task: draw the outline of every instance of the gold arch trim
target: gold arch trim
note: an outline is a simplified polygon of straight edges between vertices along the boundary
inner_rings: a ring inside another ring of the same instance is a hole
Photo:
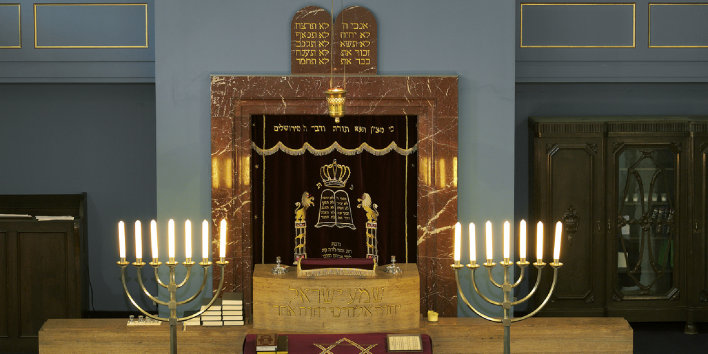
[[[519,40],[521,48],[636,48],[636,3],[610,3],[589,2],[585,3],[520,3],[520,20],[519,29],[520,33]],[[632,6],[632,45],[534,45],[524,44],[523,32],[524,20],[524,7],[529,6]]]
[[[17,7],[18,25],[18,45],[0,46],[0,49],[18,49],[22,48],[22,35],[21,14],[21,4],[17,3],[13,4],[0,4],[0,6],[5,7]]]
[[[149,38],[148,7],[147,3],[34,3],[34,48],[39,49],[132,49],[149,48]],[[144,26],[144,38],[145,40],[144,45],[38,45],[37,26],[37,9],[40,7],[48,7],[50,6],[100,6],[104,7],[109,6],[127,6],[144,7],[144,15],[145,19]]]
[[[259,148],[255,143],[251,143],[253,150],[262,156],[269,156],[279,151],[281,151],[289,155],[296,156],[303,155],[306,151],[316,156],[321,156],[329,154],[335,150],[344,155],[351,156],[360,154],[366,152],[376,156],[384,155],[394,151],[400,155],[407,156],[417,151],[417,144],[409,148],[400,148],[395,142],[391,142],[388,146],[382,149],[376,149],[365,142],[353,149],[344,148],[336,141],[326,148],[318,149],[306,142],[299,148],[290,148],[280,141],[272,147],[267,149]]]

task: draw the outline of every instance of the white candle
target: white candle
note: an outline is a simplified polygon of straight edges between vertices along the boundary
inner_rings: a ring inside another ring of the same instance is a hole
[[[558,263],[560,256],[561,237],[562,229],[562,222],[558,221],[555,226],[555,235],[554,250],[553,259],[554,257],[554,262]]]
[[[487,220],[485,224],[486,249],[486,257],[488,262],[491,262],[493,258],[492,237],[492,226],[491,221]]]
[[[136,220],[135,225],[135,236],[136,258],[136,262],[140,262],[142,258],[142,249],[141,224],[140,220]]]
[[[202,225],[202,255],[203,261],[207,261],[208,259],[209,244],[208,239],[209,235],[208,234],[208,224],[207,220],[203,220]]]
[[[157,229],[157,225],[155,220],[154,219],[150,222],[151,244],[151,250],[153,261],[156,261],[158,258],[158,250]]]
[[[187,259],[191,259],[192,257],[192,231],[191,222],[188,218],[185,222],[185,258]]]
[[[220,223],[220,246],[219,250],[220,258],[225,258],[226,248],[226,220],[222,219]]]
[[[527,230],[526,221],[522,219],[519,226],[520,231],[520,247],[519,251],[520,257],[521,260],[525,260],[527,251],[526,249],[527,243]]]
[[[510,257],[510,223],[509,221],[505,221],[503,225],[503,258],[507,261]]]
[[[454,255],[453,257],[456,264],[459,264],[461,257],[461,226],[460,222],[457,222],[454,227]]]
[[[174,260],[175,256],[175,224],[173,219],[169,219],[168,224],[168,256],[170,260]]]
[[[119,221],[118,225],[119,237],[119,256],[123,261],[126,257],[126,253],[125,232],[125,228],[124,223],[123,221]]]
[[[537,231],[536,235],[537,241],[537,262],[540,263],[543,261],[543,224],[540,220],[537,224]]]
[[[470,259],[470,263],[475,263],[476,261],[476,242],[475,227],[474,223],[469,223],[469,235]]]

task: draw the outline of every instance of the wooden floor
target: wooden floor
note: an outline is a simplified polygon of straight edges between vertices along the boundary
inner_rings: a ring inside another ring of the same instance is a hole
[[[580,353],[585,352],[632,353],[632,330],[627,321],[621,318],[533,318],[511,325],[511,352],[516,353]],[[144,353],[165,352],[169,351],[169,326],[164,323],[158,326],[127,327],[125,319],[49,319],[39,331],[39,352],[44,353],[82,352],[121,353]],[[493,353],[502,352],[502,342],[503,330],[500,324],[491,323],[479,318],[441,318],[439,323],[429,323],[422,321],[419,329],[396,332],[401,333],[427,333],[432,337],[434,353]],[[178,330],[178,352],[183,353],[240,353],[245,334],[264,332],[248,326],[208,327],[193,326]]]

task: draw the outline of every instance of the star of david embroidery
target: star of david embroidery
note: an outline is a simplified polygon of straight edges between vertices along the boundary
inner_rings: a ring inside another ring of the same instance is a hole
[[[365,348],[361,345],[345,337],[343,337],[336,342],[332,344],[327,347],[323,344],[319,344],[313,343],[317,348],[321,349],[320,354],[334,354],[332,351],[335,347],[344,342],[346,342],[351,345],[360,350],[360,354],[372,354],[370,350],[374,348],[378,344],[372,344]]]

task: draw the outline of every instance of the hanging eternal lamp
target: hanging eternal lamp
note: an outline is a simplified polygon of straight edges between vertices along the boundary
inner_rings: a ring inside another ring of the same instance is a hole
[[[346,92],[346,90],[340,87],[335,87],[329,89],[325,91],[328,107],[329,115],[335,119],[335,123],[339,123],[341,118],[344,114],[344,107]]]

